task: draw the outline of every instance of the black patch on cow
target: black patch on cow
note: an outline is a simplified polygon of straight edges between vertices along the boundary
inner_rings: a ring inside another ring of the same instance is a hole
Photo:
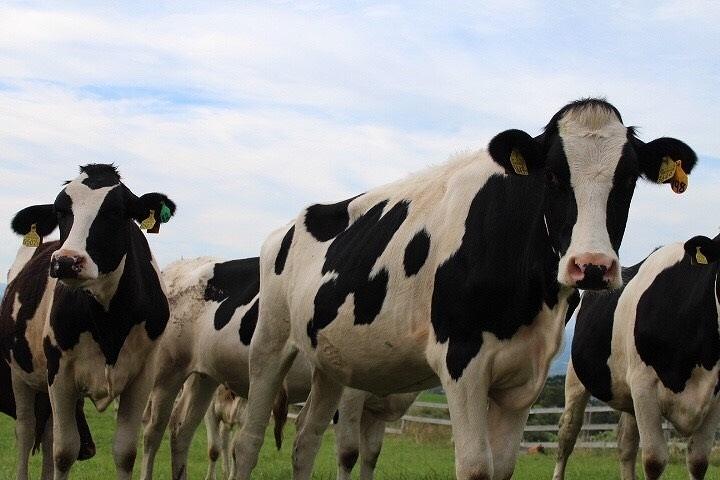
[[[259,300],[257,299],[242,317],[239,332],[240,340],[244,345],[249,346],[257,324],[258,316]]]
[[[59,364],[61,356],[61,351],[51,343],[50,338],[46,336],[43,340],[43,348],[47,364],[47,381],[49,386],[53,385],[55,377],[59,370]]]
[[[459,249],[436,269],[432,304],[431,319],[437,341],[441,343],[449,342],[446,363],[452,379],[459,379],[468,363],[476,356],[482,345],[482,334],[487,331],[502,340],[511,338],[521,326],[531,324],[539,312],[543,303],[552,308],[557,304],[559,288],[556,281],[558,257],[553,252],[547,235],[543,213],[545,186],[542,178],[497,175],[490,178],[473,199],[465,223],[465,231]]]
[[[208,280],[204,296],[205,301],[214,301],[220,303],[214,315],[214,328],[218,331],[229,323],[237,308],[249,304],[259,291],[259,257],[253,257],[245,259],[239,259],[221,263],[216,263],[213,269],[213,277]]]
[[[665,387],[676,393],[683,391],[694,367],[701,367],[710,371],[720,359],[720,334],[718,330],[718,312],[715,298],[718,290],[717,277],[720,267],[717,262],[701,267],[691,264],[690,257],[686,255],[683,260],[661,272],[643,293],[638,301],[634,333],[636,347],[642,361],[652,367]]]
[[[55,291],[55,298],[50,315],[50,324],[54,334],[55,344],[62,351],[70,349],[78,343],[80,335],[84,332],[89,332],[101,350],[108,365],[115,365],[121,349],[131,329],[136,325],[144,323],[146,333],[151,340],[157,339],[165,329],[169,316],[169,309],[167,299],[163,293],[157,273],[151,262],[151,252],[144,236],[131,220],[126,220],[133,228],[127,228],[125,265],[114,296],[111,300],[107,312],[88,292],[77,289],[70,289],[58,281]]]
[[[125,189],[117,187],[110,190],[104,198],[96,216],[92,222],[86,242],[86,251],[98,267],[99,273],[108,273],[117,269],[127,248],[126,240],[131,230],[136,228],[133,222],[125,220],[123,208],[125,200]]]
[[[571,349],[573,367],[580,381],[591,394],[602,401],[608,402],[612,400],[611,373],[608,363],[611,352],[612,333],[616,308],[623,289],[609,291],[586,291],[582,298],[582,303],[577,317]],[[621,269],[624,285],[633,279],[644,261],[633,266]]]
[[[568,299],[568,309],[566,313],[565,320],[565,325],[567,325],[571,319],[571,318],[575,311],[580,301],[580,292],[575,288]]]
[[[20,368],[29,373],[33,371],[33,356],[26,335],[27,324],[36,314],[43,296],[46,292],[51,254],[60,246],[58,241],[46,243],[37,248],[30,259],[7,287],[0,308],[0,349],[5,360],[10,361],[12,352],[12,357]],[[15,322],[12,317],[16,297],[19,299],[20,305]],[[44,318],[39,321],[44,323]]]
[[[282,240],[281,245],[276,258],[274,270],[276,275],[280,275],[284,268],[289,251],[293,238],[295,226],[293,225],[285,234]]]
[[[121,178],[115,166],[106,164],[90,164],[80,167],[80,173],[85,173],[89,176],[81,182],[93,190],[96,189],[112,186],[120,183]]]
[[[11,372],[9,364],[2,358],[0,358],[0,412],[12,417],[12,418],[16,418],[16,406],[12,387]]]
[[[387,204],[387,200],[374,205],[345,230],[339,233],[328,248],[321,274],[335,272],[337,277],[321,285],[314,299],[314,317],[308,322],[307,331],[313,347],[317,347],[317,332],[331,323],[337,315],[338,310],[350,293],[354,293],[355,304],[354,308],[355,324],[370,324],[381,311],[387,290],[388,272],[382,268],[374,277],[370,278],[372,268],[406,218],[409,206],[409,201],[399,201],[383,215],[383,211]]]
[[[640,174],[639,165],[636,152],[632,146],[632,130],[628,129],[628,141],[623,148],[622,153],[613,177],[613,185],[609,194],[606,211],[606,224],[610,241],[616,254],[619,250],[624,234],[630,205],[636,185],[636,181]]]
[[[305,218],[305,226],[308,232],[317,240],[323,242],[327,241],[335,237],[347,228],[349,223],[349,216],[348,207],[351,202],[360,196],[360,195],[348,199],[334,204],[316,204],[312,205],[306,209]]]
[[[403,263],[406,276],[409,277],[417,274],[424,264],[428,256],[430,245],[430,235],[424,228],[422,230],[416,233],[407,245],[405,250]]]

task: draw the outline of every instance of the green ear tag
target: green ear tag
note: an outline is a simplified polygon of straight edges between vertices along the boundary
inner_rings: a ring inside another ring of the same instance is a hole
[[[169,207],[168,208],[163,201],[162,206],[160,212],[159,218],[161,223],[167,223],[170,219],[172,215],[172,213]]]
[[[140,223],[140,228],[145,230],[149,230],[153,228],[154,227],[156,222],[155,217],[155,213],[153,209],[149,210],[149,216]]]
[[[23,246],[30,247],[38,247],[42,244],[42,239],[36,231],[36,224],[32,224],[30,230],[23,238],[23,243],[22,241]]]
[[[699,246],[697,246],[696,249],[695,259],[698,264],[706,265],[708,264],[708,260],[707,259],[702,253]]]
[[[527,165],[521,153],[517,150],[513,149],[510,155],[510,161],[513,168],[516,174],[525,176],[529,174],[528,170]]]

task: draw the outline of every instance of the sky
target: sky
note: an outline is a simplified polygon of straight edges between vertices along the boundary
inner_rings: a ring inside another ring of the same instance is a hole
[[[587,96],[604,96],[620,110],[627,125],[637,125],[643,141],[669,135],[689,143],[701,157],[686,193],[678,197],[669,187],[640,183],[632,206],[620,260],[627,265],[642,259],[655,246],[701,234],[715,236],[720,225],[720,94],[720,2],[690,0],[662,2],[549,2],[493,0],[486,2],[309,2],[303,1],[227,2],[3,2],[0,6],[0,271],[9,268],[21,240],[6,227],[16,211],[28,205],[53,202],[64,180],[76,177],[79,164],[112,162],[118,165],[127,185],[138,195],[156,190],[168,194],[178,205],[177,216],[149,241],[161,265],[182,257],[205,255],[232,258],[256,255],[266,234],[290,220],[308,203],[337,201],[445,160],[455,153],[485,147],[493,135],[512,127],[537,135],[555,111],[568,101]]]

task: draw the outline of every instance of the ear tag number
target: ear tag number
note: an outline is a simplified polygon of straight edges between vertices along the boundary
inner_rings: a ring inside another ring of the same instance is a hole
[[[673,178],[674,178],[677,166],[677,164],[669,157],[663,157],[658,176],[657,183],[664,183]]]
[[[149,209],[149,216],[141,222],[140,227],[141,229],[148,230],[152,230],[156,223],[155,216],[155,211],[151,209],[150,211]]]
[[[683,169],[681,164],[681,160],[676,160],[676,167],[673,178],[671,182],[671,187],[674,192],[678,194],[681,194],[685,192],[688,186],[688,176]]]
[[[30,247],[39,247],[42,243],[42,239],[36,230],[36,224],[32,224],[30,230],[23,238],[23,243],[22,241],[23,246]]]
[[[696,249],[695,259],[697,263],[698,264],[705,265],[709,264],[707,259],[703,254],[699,246],[697,246]]]
[[[525,176],[529,174],[527,166],[525,161],[523,157],[519,151],[512,149],[510,156],[510,161],[513,168],[516,174]]]

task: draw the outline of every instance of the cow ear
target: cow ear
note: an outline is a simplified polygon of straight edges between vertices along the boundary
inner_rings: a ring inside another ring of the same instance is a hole
[[[56,213],[52,204],[45,204],[43,205],[36,205],[27,207],[19,211],[14,217],[11,223],[11,227],[14,232],[21,235],[27,235],[31,230],[34,224],[36,233],[42,237],[48,236],[56,229],[58,225]]]
[[[636,139],[636,148],[641,170],[644,177],[653,182],[660,183],[670,183],[675,193],[683,193],[687,187],[687,176],[693,169],[698,161],[695,153],[687,144],[674,138],[662,137],[646,143]]]
[[[690,257],[692,265],[705,265],[720,260],[720,242],[704,236],[696,236],[685,243],[684,247],[685,251]]]
[[[174,202],[168,198],[165,194],[155,192],[145,194],[139,197],[133,202],[132,211],[132,216],[136,221],[141,222],[145,220],[152,214],[156,222],[165,223],[175,214],[176,206]]]
[[[544,167],[544,158],[541,152],[540,144],[527,133],[521,130],[513,129],[499,133],[491,140],[488,146],[488,152],[494,161],[503,167],[508,174],[527,175],[531,172],[539,170]]]

